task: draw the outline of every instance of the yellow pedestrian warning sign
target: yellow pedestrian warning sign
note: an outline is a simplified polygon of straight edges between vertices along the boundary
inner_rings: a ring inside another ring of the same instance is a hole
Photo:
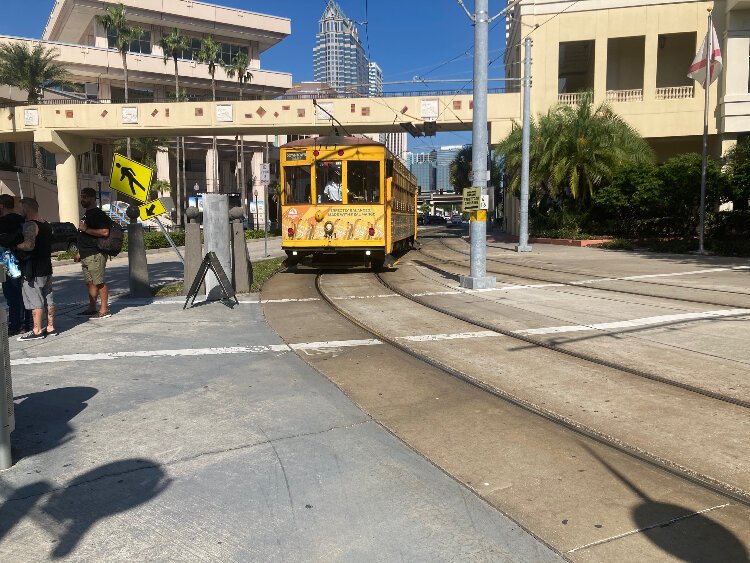
[[[477,211],[481,209],[482,199],[482,188],[466,188],[463,190],[462,211]]]
[[[119,154],[115,154],[113,160],[112,171],[110,179],[110,188],[129,196],[138,201],[143,202],[147,201],[154,172],[151,168],[123,156]]]
[[[145,221],[167,212],[166,208],[160,200],[154,200],[139,206],[140,218]]]

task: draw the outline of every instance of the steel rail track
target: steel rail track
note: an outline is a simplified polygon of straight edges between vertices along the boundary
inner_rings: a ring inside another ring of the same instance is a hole
[[[415,296],[398,288],[383,278],[381,274],[376,274],[377,278],[384,287],[400,296],[433,310],[478,327],[495,332],[514,339],[572,357],[584,361],[677,388],[743,408],[750,409],[750,401],[728,396],[686,383],[679,382],[669,378],[613,362],[591,355],[567,349],[530,336],[521,334],[480,320],[474,319],[451,310],[434,304],[423,298]]]
[[[724,307],[735,307],[735,305],[720,302],[670,296],[644,292],[610,288],[554,279],[524,274],[514,274],[503,271],[487,270],[491,273],[499,274],[519,279],[523,279],[556,284],[579,288],[588,288],[593,290],[645,297],[649,297],[696,304]],[[465,263],[428,253],[421,248],[416,251],[431,259],[459,266],[466,267]],[[487,261],[518,267],[540,270],[542,268],[489,259]],[[448,246],[441,241],[442,245],[448,250],[463,255],[467,254]],[[681,288],[667,284],[653,284],[674,289]],[[733,292],[733,294],[747,296],[750,300],[750,294]],[[572,275],[583,275],[569,272],[558,271],[556,272]],[[543,270],[555,272],[555,270],[543,269]],[[706,289],[706,291],[717,291]]]
[[[666,472],[670,474],[746,506],[750,507],[750,492],[700,473],[625,442],[615,437],[601,432],[507,392],[492,386],[478,379],[413,350],[389,336],[366,325],[337,304],[321,287],[322,273],[318,273],[315,280],[315,287],[321,298],[336,312],[350,322],[381,341],[436,369],[502,400],[564,428]],[[403,295],[399,291],[394,291],[399,295],[426,307],[439,311],[439,310]],[[377,273],[377,277],[387,288],[388,286]]]

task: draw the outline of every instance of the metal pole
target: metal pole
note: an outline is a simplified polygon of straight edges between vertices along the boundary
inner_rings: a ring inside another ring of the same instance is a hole
[[[170,236],[168,232],[163,224],[158,217],[155,217],[155,220],[161,229],[163,234],[173,249],[176,253],[181,262],[184,264],[185,260],[179,251],[173,240]]]
[[[264,182],[263,187],[263,230],[265,231],[266,241],[265,247],[266,251],[266,257],[268,257],[268,184]],[[271,165],[271,161],[268,156],[268,135],[266,135],[266,163],[269,167]]]
[[[713,38],[712,17],[711,11],[709,9],[708,22],[707,44],[706,61],[706,76],[704,86],[705,93],[704,98],[704,120],[703,141],[702,166],[699,217],[699,247],[698,251],[701,255],[705,252],[704,247],[705,221],[705,205],[707,174],[708,140],[708,129],[709,105],[711,78],[711,58],[713,47],[712,42]]]
[[[481,188],[483,197],[487,195],[488,134],[487,121],[488,36],[488,25],[489,21],[488,0],[476,0],[474,17],[474,41],[475,45],[473,79],[474,85],[473,90],[474,108],[472,134],[472,168],[474,175],[473,186]],[[487,210],[472,212],[470,228],[471,241],[470,254],[470,276],[461,276],[460,281],[462,287],[473,289],[495,288],[496,278],[486,277],[486,230]]]
[[[24,194],[20,178],[20,173],[17,171],[16,170],[17,180],[19,188],[20,197],[23,198],[24,196]]]
[[[517,252],[528,252],[532,250],[528,243],[529,234],[528,229],[529,174],[530,132],[531,106],[531,58],[532,40],[528,36],[524,41],[525,57],[524,61],[523,98],[523,116],[522,149],[521,187],[520,200],[520,219],[519,242],[516,248]]]
[[[14,409],[8,339],[7,312],[5,307],[0,307],[0,431],[0,470],[8,469],[12,466],[11,443],[11,433],[14,429]],[[4,266],[0,266],[0,281],[5,281]]]

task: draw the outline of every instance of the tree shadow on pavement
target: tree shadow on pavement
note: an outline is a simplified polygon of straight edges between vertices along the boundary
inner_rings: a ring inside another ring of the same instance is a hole
[[[0,493],[6,499],[0,507],[0,542],[17,525],[25,519],[31,520],[35,526],[42,529],[56,540],[50,557],[55,559],[64,557],[72,553],[85,534],[100,520],[136,507],[152,500],[164,491],[172,481],[155,461],[133,458],[106,464],[81,475],[59,488],[48,482],[40,481],[15,490],[0,481]],[[107,559],[106,553],[100,553],[100,557]]]
[[[14,457],[18,459],[35,455],[51,450],[69,441],[74,433],[70,421],[88,407],[87,401],[97,394],[98,390],[92,387],[63,387],[22,395],[15,397],[15,409],[16,429],[12,435],[13,441]]]
[[[584,444],[583,448],[621,482],[643,501],[632,509],[632,517],[638,532],[644,535],[655,545],[666,553],[680,560],[692,563],[722,562],[724,563],[749,561],[747,549],[734,534],[722,525],[703,514],[699,514],[693,509],[673,504],[661,502],[652,499],[632,482]]]

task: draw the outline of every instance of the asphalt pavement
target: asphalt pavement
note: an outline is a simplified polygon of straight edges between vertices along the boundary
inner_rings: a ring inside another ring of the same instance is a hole
[[[109,267],[113,317],[90,321],[74,314],[85,304],[85,288],[77,265],[60,265],[54,273],[60,335],[33,342],[9,341],[17,418],[13,441],[15,466],[0,474],[0,556],[3,561],[76,560],[379,561],[404,560],[548,561],[560,559],[542,543],[394,437],[300,358],[307,355],[336,355],[338,350],[314,342],[290,348],[268,327],[256,296],[244,296],[239,306],[205,302],[183,312],[180,298],[146,302],[127,299],[127,261],[117,258]],[[181,279],[181,266],[170,253],[149,256],[152,284]]]

